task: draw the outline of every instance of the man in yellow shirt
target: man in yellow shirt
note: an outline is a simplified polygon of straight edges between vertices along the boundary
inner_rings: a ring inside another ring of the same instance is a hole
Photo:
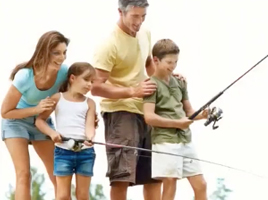
[[[150,32],[141,27],[146,15],[146,10],[149,5],[147,0],[119,0],[119,10],[120,18],[109,37],[100,45],[94,55],[93,65],[96,69],[98,79],[94,81],[91,92],[95,96],[99,96],[103,97],[100,104],[105,126],[105,139],[107,143],[126,145],[151,149],[150,132],[150,127],[145,123],[143,115],[143,97],[149,95],[153,94],[156,89],[156,84],[148,80],[148,76],[152,75],[154,71],[154,66],[151,57],[151,39]],[[151,154],[146,152],[135,152],[134,150],[106,147],[108,163],[108,168],[107,175],[110,179],[111,187],[111,200],[126,200],[127,192],[128,185],[144,185],[144,200],[161,200],[161,182],[151,178]]]

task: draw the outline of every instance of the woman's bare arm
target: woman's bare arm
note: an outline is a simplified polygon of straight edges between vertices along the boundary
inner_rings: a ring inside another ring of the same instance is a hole
[[[38,109],[35,107],[28,108],[18,109],[16,107],[22,95],[15,86],[11,85],[2,103],[1,110],[1,114],[2,118],[7,119],[20,119],[36,115],[37,113],[38,115]]]

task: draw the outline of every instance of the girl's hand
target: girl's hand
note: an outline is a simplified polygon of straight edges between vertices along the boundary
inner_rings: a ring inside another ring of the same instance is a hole
[[[90,141],[92,140],[88,141],[84,141],[84,145],[89,146],[93,146],[93,142]]]
[[[98,128],[98,121],[99,123],[98,115],[99,114],[95,113],[95,128]]]
[[[62,141],[61,135],[58,133],[54,133],[54,134],[50,136],[53,142],[56,143],[61,143]]]
[[[89,134],[91,135],[87,136],[87,140],[84,141],[84,144],[87,146],[93,146],[93,142],[94,136],[90,136],[93,134]]]

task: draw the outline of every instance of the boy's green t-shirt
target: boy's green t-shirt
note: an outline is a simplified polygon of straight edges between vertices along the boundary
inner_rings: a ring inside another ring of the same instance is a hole
[[[144,103],[155,103],[155,113],[160,116],[166,118],[175,119],[179,119],[187,116],[183,108],[182,100],[188,100],[188,95],[187,86],[185,82],[177,79],[175,77],[171,76],[169,84],[167,84],[163,81],[152,75],[151,81],[157,83],[157,89],[155,93],[150,96],[143,97]],[[152,127],[151,138],[152,136],[152,144],[161,143],[179,143],[184,142],[182,143],[187,143],[191,141],[191,132],[189,128],[184,130],[174,128],[170,128]]]

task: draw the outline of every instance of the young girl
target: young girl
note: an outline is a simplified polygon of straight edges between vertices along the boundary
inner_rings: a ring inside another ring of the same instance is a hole
[[[54,175],[56,176],[57,188],[56,200],[70,199],[71,183],[73,173],[76,173],[76,197],[78,200],[89,199],[89,190],[91,178],[93,175],[93,168],[95,160],[95,152],[91,143],[85,142],[79,150],[71,148],[68,142],[63,142],[62,137],[67,138],[71,138],[75,140],[93,140],[95,133],[95,102],[91,99],[85,96],[90,90],[92,81],[95,75],[95,70],[90,64],[81,62],[72,64],[68,71],[68,77],[66,81],[62,86],[59,93],[56,94],[51,97],[55,102],[54,108],[39,115],[36,120],[35,124],[39,130],[50,137],[55,142],[54,159]],[[46,121],[47,119],[55,109],[56,131],[51,128]]]

